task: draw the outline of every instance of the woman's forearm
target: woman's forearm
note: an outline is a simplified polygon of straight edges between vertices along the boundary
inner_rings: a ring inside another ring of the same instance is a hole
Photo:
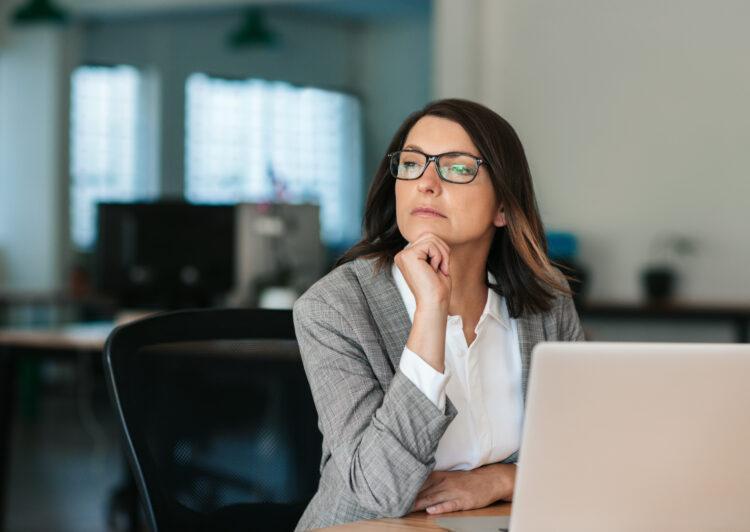
[[[485,465],[481,468],[490,474],[493,480],[493,498],[495,501],[499,500],[508,501],[512,500],[515,488],[516,464],[497,463]]]
[[[414,315],[412,327],[406,345],[409,349],[418,355],[437,371],[441,373],[445,372],[445,336],[447,317],[447,309],[440,306],[421,309],[418,305]]]

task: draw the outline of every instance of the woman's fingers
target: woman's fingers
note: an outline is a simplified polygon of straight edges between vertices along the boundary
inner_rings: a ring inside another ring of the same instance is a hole
[[[429,259],[430,264],[437,273],[441,264],[444,260],[443,255],[444,255],[444,251],[440,249],[437,245],[430,241],[427,245],[427,251]]]
[[[418,496],[416,501],[414,505],[414,511],[424,510],[429,507],[435,506],[439,504],[444,502],[450,498],[449,494],[441,490],[419,496]]]
[[[442,250],[441,270],[443,274],[448,275],[449,271],[450,248],[446,243],[437,237],[433,236],[435,244]]]
[[[430,233],[425,233],[407,247],[412,249],[428,262],[435,272],[439,271],[446,275],[449,275],[449,264],[450,248],[443,240]]]
[[[438,514],[458,511],[461,509],[461,505],[459,501],[455,499],[451,500],[445,501],[438,504],[426,507],[426,511],[430,514]]]
[[[450,298],[449,257],[450,249],[442,240],[431,234],[424,234],[412,242],[396,255],[395,261],[416,299],[419,306],[425,305],[429,307],[434,306],[441,309],[449,302]]]
[[[437,272],[443,259],[442,257],[444,252],[432,241],[423,241],[415,244],[413,247],[413,252],[417,258],[426,262],[430,265],[435,272]]]
[[[445,243],[434,237],[434,240],[430,240],[431,244],[434,245],[440,254],[440,260],[439,267],[441,272],[447,275],[449,270],[448,268],[448,264],[450,253],[449,247]],[[438,270],[436,267],[436,273]]]
[[[450,249],[446,242],[440,238],[432,233],[424,233],[415,241],[415,245],[416,244],[424,242],[428,242],[432,243],[438,247],[444,255],[448,256],[450,253]]]

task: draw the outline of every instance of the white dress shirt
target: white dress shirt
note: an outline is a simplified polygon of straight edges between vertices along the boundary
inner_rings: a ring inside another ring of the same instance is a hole
[[[502,461],[519,449],[523,417],[523,401],[521,383],[521,359],[516,319],[510,318],[505,299],[489,288],[487,302],[475,329],[476,336],[471,345],[466,344],[461,316],[448,316],[446,328],[445,353],[445,373],[440,373],[407,347],[403,351],[399,368],[439,409],[444,410],[446,394],[450,399],[458,412],[439,442],[435,457],[436,463],[435,470],[469,470],[487,464]],[[398,267],[394,263],[391,271],[412,323],[416,307],[415,298]],[[489,280],[494,281],[490,273]]]

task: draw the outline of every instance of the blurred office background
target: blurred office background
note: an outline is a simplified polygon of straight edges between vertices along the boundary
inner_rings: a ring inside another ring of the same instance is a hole
[[[306,0],[1,0],[0,5],[0,327],[55,327],[68,322],[110,322],[124,311],[204,305],[285,305],[327,270],[340,252],[357,239],[368,184],[394,131],[407,114],[436,97],[465,97],[489,105],[513,124],[525,145],[552,251],[582,278],[580,305],[589,337],[602,340],[734,341],[746,338],[750,287],[750,151],[749,3],[738,0],[702,1]],[[117,530],[113,499],[124,473],[116,432],[97,366],[87,357],[21,363],[8,485],[5,500],[7,530]]]

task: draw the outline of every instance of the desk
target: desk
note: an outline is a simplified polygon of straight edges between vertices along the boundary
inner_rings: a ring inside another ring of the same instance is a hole
[[[416,512],[400,518],[393,518],[362,521],[325,528],[320,530],[335,532],[359,532],[424,530],[447,530],[438,525],[435,520],[442,517],[494,516],[503,516],[510,515],[512,503],[498,503],[485,508],[474,510],[444,514],[437,516],[429,515],[425,512]]]
[[[737,304],[704,303],[676,302],[659,304],[610,302],[585,302],[577,308],[582,321],[585,323],[586,318],[622,320],[657,320],[661,321],[668,320],[696,322],[704,321],[729,323],[734,327],[735,341],[739,343],[750,343],[750,306]]]
[[[41,323],[40,311],[46,310],[45,321],[49,321],[51,316],[53,320],[59,319],[60,311],[68,320],[79,318],[81,311],[93,311],[97,316],[102,315],[112,316],[117,310],[115,301],[107,297],[94,295],[80,296],[68,291],[12,291],[2,290],[0,294],[0,324],[5,325],[6,311],[13,309],[24,309],[28,314],[28,318],[33,323]]]
[[[10,459],[11,432],[13,424],[16,365],[18,358],[26,356],[69,358],[76,357],[82,354],[94,357],[101,357],[106,339],[113,328],[113,324],[109,322],[74,325],[52,329],[0,329],[0,530],[4,529],[6,490],[8,480]]]

